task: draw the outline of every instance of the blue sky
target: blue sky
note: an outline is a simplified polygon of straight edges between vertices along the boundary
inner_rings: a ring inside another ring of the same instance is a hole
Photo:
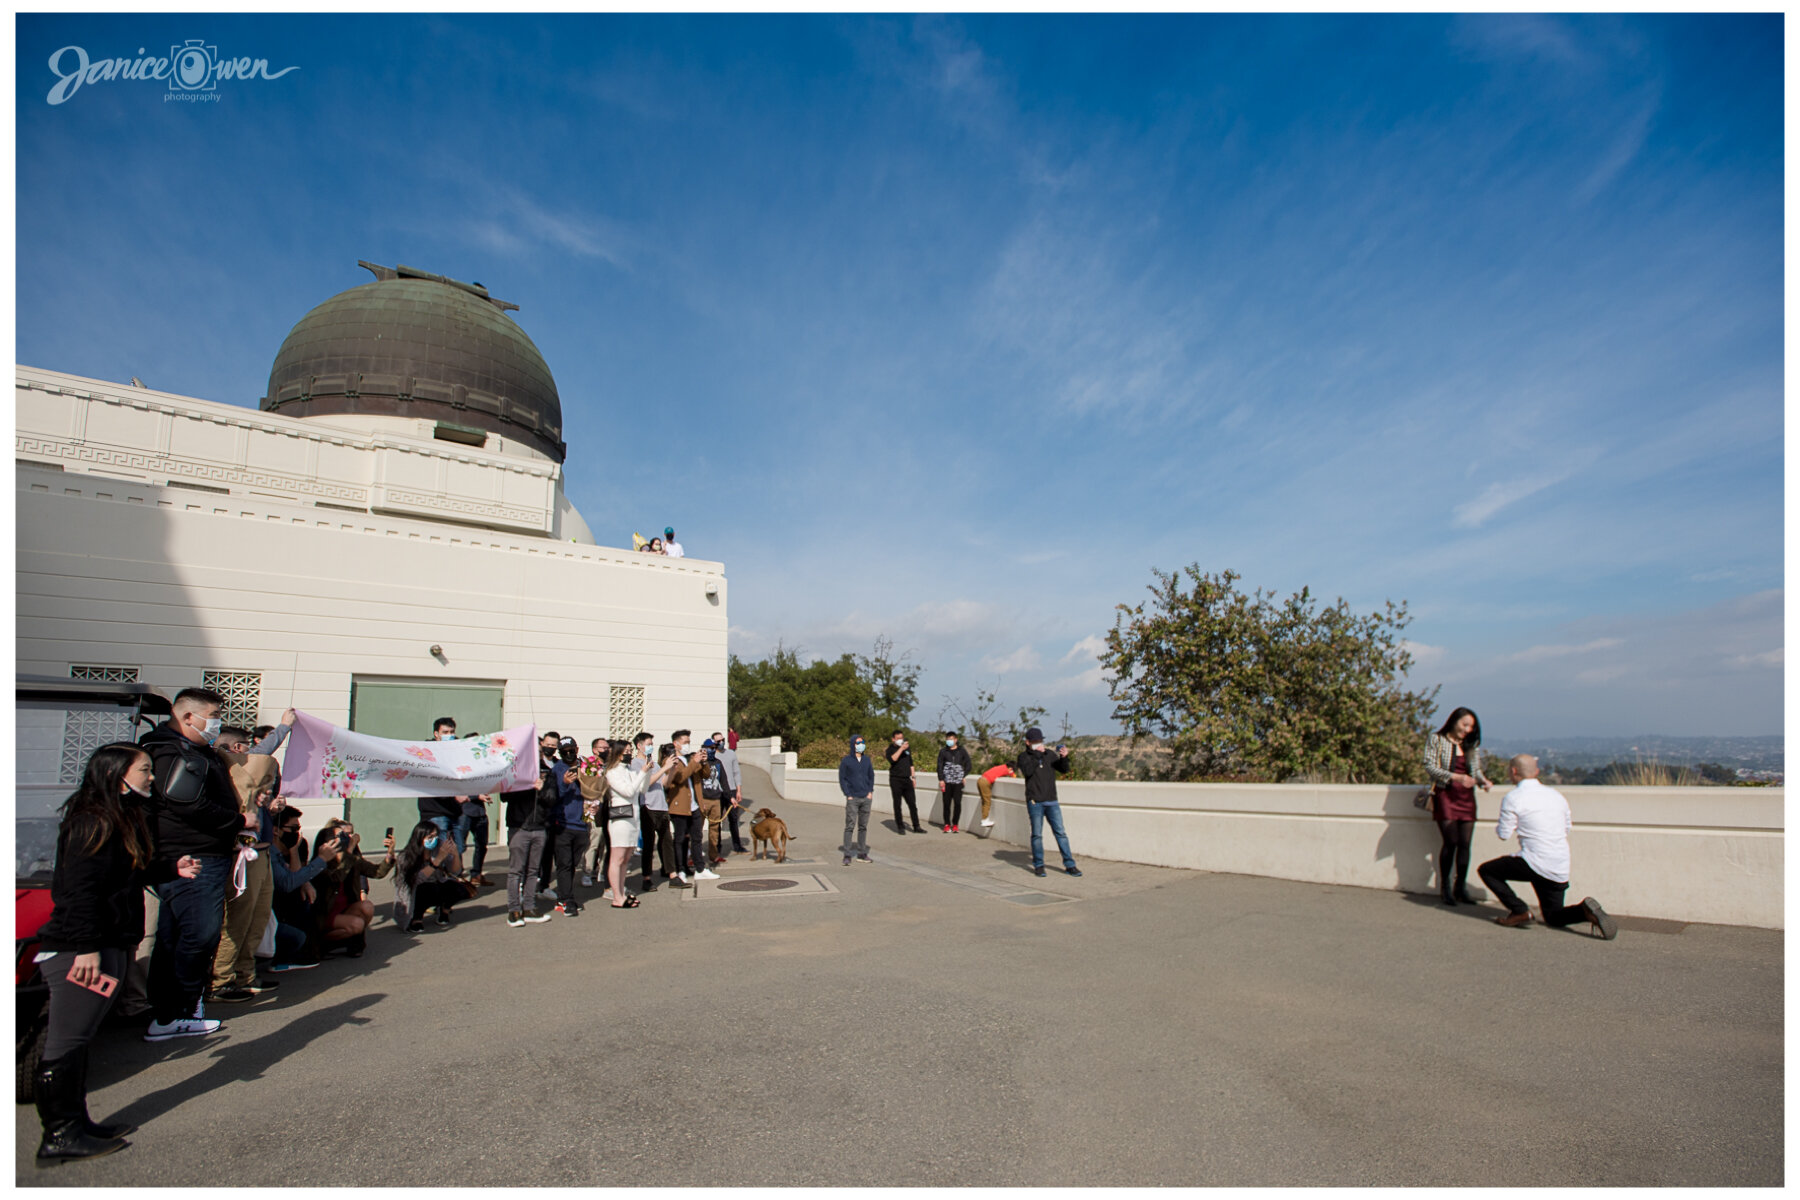
[[[1110,730],[1110,701],[1092,654],[1118,603],[1140,601],[1154,568],[1236,569],[1250,586],[1412,606],[1419,679],[1481,712],[1490,742],[1552,735],[1780,733],[1783,709],[1782,17],[1743,17],[254,17],[91,16],[17,18],[17,358],[25,363],[254,406],[285,331],[317,302],[367,280],[358,257],[481,280],[508,301],[555,371],[565,410],[569,491],[603,543],[673,523],[690,553],[727,563],[734,652],[757,658],[781,640],[818,656],[863,649],[884,632],[922,662],[921,717],[996,680],[1005,704],[1041,704],[1086,733]],[[51,52],[77,44],[96,60],[196,39],[297,72],[219,85],[218,103],[169,103],[159,82],[100,81],[51,106]]]

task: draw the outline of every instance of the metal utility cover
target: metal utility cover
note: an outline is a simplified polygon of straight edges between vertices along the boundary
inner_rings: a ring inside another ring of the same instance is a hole
[[[759,875],[730,878],[714,881],[696,881],[692,894],[695,900],[741,900],[774,896],[819,896],[837,893],[838,889],[819,873],[803,873]]]

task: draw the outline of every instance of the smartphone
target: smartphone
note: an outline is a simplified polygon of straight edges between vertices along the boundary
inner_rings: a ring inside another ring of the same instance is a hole
[[[394,834],[394,827],[386,827],[385,836],[387,838],[392,838]]]
[[[102,973],[94,984],[81,984],[104,998],[112,996],[120,981],[116,978]]]

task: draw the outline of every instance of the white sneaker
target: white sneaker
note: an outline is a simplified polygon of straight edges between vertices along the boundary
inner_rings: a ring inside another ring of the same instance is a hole
[[[984,819],[979,823],[984,827],[991,827],[996,823],[991,819]]]
[[[594,883],[594,879],[592,875],[584,873],[581,877],[581,885],[585,887],[591,887]]]
[[[688,873],[679,871],[677,877],[685,884],[692,884],[692,876]]]
[[[154,1042],[189,1036],[204,1036],[218,1031],[222,1023],[216,1019],[203,1019],[197,1018],[181,1018],[165,1023],[152,1020],[147,1027],[144,1040]]]
[[[539,900],[547,900],[553,902],[557,901],[561,899],[553,889],[545,888],[540,888],[536,895]]]
[[[698,873],[695,878],[700,879],[713,880],[721,877],[709,868]]]
[[[606,900],[611,900],[613,897],[613,890],[609,887],[602,891],[601,899]]]

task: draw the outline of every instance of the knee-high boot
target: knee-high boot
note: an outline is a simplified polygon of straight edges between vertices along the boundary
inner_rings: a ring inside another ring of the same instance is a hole
[[[90,1131],[85,1102],[85,1048],[39,1066],[35,1082],[36,1105],[43,1127],[43,1135],[34,1161],[39,1168],[54,1166],[66,1161],[97,1157],[117,1151],[127,1144],[120,1136],[100,1137]]]

